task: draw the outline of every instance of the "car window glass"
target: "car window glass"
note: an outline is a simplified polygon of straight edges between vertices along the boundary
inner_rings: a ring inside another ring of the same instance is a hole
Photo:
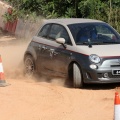
[[[57,24],[53,24],[52,26],[48,37],[53,40],[56,40],[58,38],[64,38],[65,39],[65,43],[71,45],[71,41],[69,36],[66,30],[63,26]]]
[[[82,25],[80,24],[72,24],[67,26],[69,27],[69,28],[72,34],[74,39],[76,40],[77,38],[76,39],[78,32],[82,29]]]
[[[97,32],[95,26],[91,25],[87,26],[85,26],[85,27],[79,30],[79,33],[78,31],[76,38],[77,36],[77,41],[75,42],[82,42],[90,40],[95,40],[97,37]]]
[[[50,28],[50,24],[48,24],[44,26],[43,27],[38,34],[38,36],[45,37],[47,37],[49,28]]]
[[[104,23],[88,23],[84,24],[82,23],[80,24],[74,24],[68,25],[69,28],[72,34],[76,44],[82,44],[82,43],[86,44],[92,42],[96,44],[99,43],[97,44],[102,43],[100,44],[108,43],[106,44],[110,43],[110,44],[114,42],[114,43],[119,42],[120,42],[120,40],[118,36],[117,35],[116,31],[111,27]]]
[[[96,25],[97,32],[103,34],[112,34],[111,30],[105,26],[101,25],[103,26],[99,25],[97,27]]]
[[[52,26],[48,37],[52,39],[53,40],[55,40],[58,36],[59,38],[59,32],[61,31],[61,27],[58,25],[55,24],[53,25]]]
[[[117,38],[115,34],[111,31],[112,30],[105,26],[98,26],[96,27],[99,39],[100,37],[105,38],[107,39],[105,40],[109,39],[107,40],[117,40]]]

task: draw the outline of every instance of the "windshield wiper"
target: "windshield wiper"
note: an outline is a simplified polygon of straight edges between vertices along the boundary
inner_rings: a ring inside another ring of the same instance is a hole
[[[87,42],[75,43],[78,45],[89,45],[87,46],[91,48],[92,46],[92,41],[91,43],[90,39],[88,39],[88,42]]]
[[[104,41],[101,43],[112,44],[120,44],[120,42],[112,41]]]
[[[108,41],[104,41],[100,42],[85,42],[77,43],[77,45],[88,45],[90,48],[92,45],[96,45],[109,44],[120,44],[120,42],[111,41],[107,42]]]
[[[88,45],[88,42],[81,42],[79,43],[75,43],[78,45]]]

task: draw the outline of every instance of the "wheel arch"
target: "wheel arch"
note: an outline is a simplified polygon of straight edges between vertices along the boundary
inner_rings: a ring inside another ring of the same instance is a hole
[[[31,48],[30,48],[25,52],[24,57],[24,61],[25,59],[25,58],[28,54],[29,55],[34,59],[32,60],[36,61],[37,57],[35,50]]]
[[[25,61],[26,56],[31,56],[33,59],[34,65],[35,63],[35,62],[37,58],[37,57],[30,52],[25,52],[24,57],[24,63]]]

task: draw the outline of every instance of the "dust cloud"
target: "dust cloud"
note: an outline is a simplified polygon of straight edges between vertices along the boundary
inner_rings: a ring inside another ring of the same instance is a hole
[[[27,47],[28,43],[28,41],[26,42],[22,40],[16,39],[12,40],[14,39],[11,36],[11,41],[9,40],[8,42],[8,38],[6,41],[4,37],[4,43],[3,41],[0,45],[0,53],[2,60],[3,67],[5,76],[7,78],[19,78],[23,77],[23,59],[24,53]]]
[[[24,66],[23,59],[25,50],[26,50],[28,45],[30,42],[30,40],[24,40],[9,36],[5,37],[4,35],[4,38],[0,37],[0,53],[2,60],[3,67],[6,80],[7,79],[14,79],[18,80],[16,79],[29,80],[39,82],[47,82],[52,84],[50,85],[56,85],[65,86],[65,80],[62,78],[53,78],[55,79],[51,78],[47,77],[47,78],[43,76],[39,76],[30,78],[27,78],[24,74],[23,70]]]

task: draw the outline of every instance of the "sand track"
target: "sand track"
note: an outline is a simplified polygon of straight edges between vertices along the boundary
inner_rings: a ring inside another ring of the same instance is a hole
[[[4,41],[0,42],[0,53],[2,57],[4,70],[6,79],[6,82],[10,83],[12,85],[5,87],[1,87],[0,90],[0,120],[113,120],[114,110],[114,98],[115,88],[120,86],[120,84],[100,85],[87,85],[82,89],[77,89],[66,87],[64,86],[64,82],[58,79],[54,79],[49,82],[43,78],[39,78],[39,80],[25,78],[22,73],[22,61],[24,52],[28,44],[29,43],[22,40],[21,40],[9,38],[9,41],[5,41],[5,37],[4,36]]]

